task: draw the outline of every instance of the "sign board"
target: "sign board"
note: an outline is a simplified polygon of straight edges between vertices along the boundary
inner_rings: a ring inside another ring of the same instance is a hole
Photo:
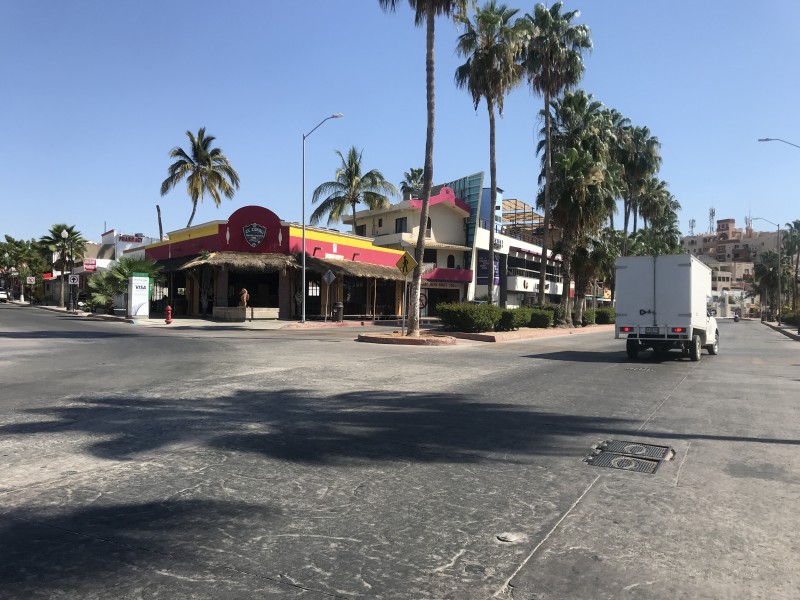
[[[149,317],[149,293],[150,279],[146,274],[136,273],[129,278],[128,291],[128,300],[127,313],[129,317]]]
[[[26,283],[29,285],[35,285],[36,281],[36,280],[35,276],[28,276],[26,279]]]
[[[89,272],[96,272],[96,259],[84,258],[83,263],[84,271]]]
[[[336,278],[334,274],[331,270],[328,270],[323,276],[322,281],[328,286],[329,286],[334,282]]]
[[[396,265],[405,278],[414,270],[417,265],[416,260],[406,251],[403,255],[397,262]]]
[[[79,281],[79,276],[77,275],[69,275],[68,277],[68,281],[69,285],[78,285]]]

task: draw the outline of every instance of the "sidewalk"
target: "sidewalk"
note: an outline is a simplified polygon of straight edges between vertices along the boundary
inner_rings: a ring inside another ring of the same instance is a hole
[[[402,326],[398,321],[349,320],[340,323],[331,321],[308,321],[304,324],[297,321],[265,319],[241,322],[219,321],[208,319],[185,317],[174,318],[172,324],[167,325],[162,317],[156,317],[145,319],[137,319],[77,311],[74,315],[101,320],[114,321],[143,326],[169,329],[246,330],[316,329],[325,328],[358,327],[371,332],[397,329]],[[609,333],[614,331],[614,325],[594,325],[588,327],[574,328],[523,329],[509,332],[463,333],[457,332],[441,332],[445,335],[465,340],[488,342],[501,342],[567,335],[577,335],[602,332]],[[779,326],[776,322],[764,322],[763,324],[793,340],[800,341],[797,326],[783,323]],[[53,306],[34,305],[35,308],[68,314],[67,309]],[[422,329],[428,331],[436,331],[438,321],[431,319],[423,323]],[[31,306],[26,302],[21,302],[17,300],[10,303],[25,306]]]

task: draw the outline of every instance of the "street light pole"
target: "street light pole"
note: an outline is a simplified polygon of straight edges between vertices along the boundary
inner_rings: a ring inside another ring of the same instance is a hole
[[[344,115],[340,113],[336,113],[324,119],[319,123],[310,131],[302,136],[302,245],[301,249],[302,263],[301,288],[301,294],[302,298],[301,305],[301,323],[306,323],[306,228],[305,205],[305,141],[315,130],[328,120],[333,119],[342,118]]]
[[[800,145],[795,144],[779,138],[760,138],[759,137],[758,142],[768,142],[777,141],[793,146],[800,149]]]
[[[782,247],[780,233],[780,225],[764,218],[754,217],[753,220],[761,220],[777,227],[777,252],[778,256],[777,275],[777,318],[778,326],[781,326],[781,289],[782,267]]]
[[[60,236],[61,236],[62,240],[62,248],[61,250],[63,255],[62,258],[64,264],[62,272],[62,290],[61,297],[63,300],[64,292],[64,288],[66,279],[67,257],[67,239],[69,234],[66,229],[62,229]]]

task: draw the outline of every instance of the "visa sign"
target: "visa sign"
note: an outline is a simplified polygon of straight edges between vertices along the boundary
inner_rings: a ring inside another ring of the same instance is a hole
[[[136,317],[149,318],[149,295],[150,279],[146,276],[134,276],[129,278],[128,293],[128,303],[126,312],[128,317]]]

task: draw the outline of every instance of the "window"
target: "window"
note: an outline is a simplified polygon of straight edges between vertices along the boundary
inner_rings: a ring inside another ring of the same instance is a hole
[[[378,221],[378,226],[379,228],[382,227],[382,218],[379,218]]]
[[[356,235],[362,236],[366,236],[366,224],[362,224],[364,225],[357,225],[356,228]]]
[[[429,216],[427,220],[427,225],[425,235],[426,239],[431,237],[431,219]]]
[[[318,282],[312,281],[308,281],[308,297],[320,297],[320,286]]]
[[[395,233],[407,233],[407,219],[408,218],[404,217],[395,219]]]
[[[455,256],[451,254],[452,255],[448,255],[447,260],[447,268],[451,269],[455,268]]]
[[[437,259],[437,251],[434,249],[426,249],[423,254],[423,263],[436,263]]]

